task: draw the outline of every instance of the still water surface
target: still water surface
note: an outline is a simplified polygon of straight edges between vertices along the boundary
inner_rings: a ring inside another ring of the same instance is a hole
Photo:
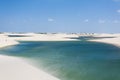
[[[107,44],[93,42],[81,41],[61,41],[53,42],[55,41],[50,42],[46,42],[46,41],[44,42],[21,42],[21,44],[0,49],[0,54],[10,55],[12,56],[23,57],[31,61],[31,63],[35,66],[39,68],[41,68],[45,71],[62,80],[120,80],[120,48]]]

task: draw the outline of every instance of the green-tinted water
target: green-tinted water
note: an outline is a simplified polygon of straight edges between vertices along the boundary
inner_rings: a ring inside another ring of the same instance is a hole
[[[0,50],[0,54],[4,54],[8,55],[24,57],[33,61],[35,66],[42,68],[46,71],[62,80],[120,80],[120,49],[114,46],[106,44],[100,43],[89,42],[79,41],[71,41],[67,42],[65,41],[63,42],[21,42],[21,44],[15,46],[9,47],[4,48]]]

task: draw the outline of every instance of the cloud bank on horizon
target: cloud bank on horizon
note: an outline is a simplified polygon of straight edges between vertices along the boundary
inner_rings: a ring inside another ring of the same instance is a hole
[[[120,0],[28,0],[0,0],[0,12],[1,10],[0,17],[0,31],[3,32],[46,32],[96,32],[100,33],[104,32],[109,33],[118,33],[120,29]]]

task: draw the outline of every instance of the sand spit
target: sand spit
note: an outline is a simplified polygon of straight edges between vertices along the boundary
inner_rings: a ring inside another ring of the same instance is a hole
[[[4,34],[0,34],[0,48],[8,46],[15,45],[19,44],[19,41],[74,41],[78,39],[72,39],[72,37],[78,37],[78,35],[72,34],[61,34],[63,33],[57,34],[49,34],[51,33],[47,34],[39,34],[31,33],[19,34],[15,33],[17,34],[6,33]]]
[[[97,35],[93,35],[93,37],[98,37],[100,39],[94,39],[88,41],[100,42],[114,45],[118,47],[120,47],[120,34],[95,34]]]
[[[0,48],[8,46],[15,45],[19,44],[20,43],[14,40],[15,39],[10,38],[7,36],[3,34],[0,34]]]
[[[23,35],[26,37],[10,37],[13,39],[17,41],[72,41],[77,39],[70,39],[73,37],[78,37],[78,35],[72,34],[61,34],[63,33],[58,34],[54,34],[48,33],[50,34],[46,33],[48,34],[18,34],[22,36]],[[18,35],[16,34],[10,34],[13,35]]]

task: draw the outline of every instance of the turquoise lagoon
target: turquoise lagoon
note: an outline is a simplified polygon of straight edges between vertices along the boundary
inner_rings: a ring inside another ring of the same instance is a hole
[[[83,41],[43,41],[41,42],[21,42],[21,44],[14,46],[7,47],[0,49],[0,54],[8,55],[13,56],[21,57],[27,60],[28,60],[29,63],[41,69],[41,68],[45,71],[61,80],[120,80],[120,48],[116,47],[112,45],[102,43]]]

